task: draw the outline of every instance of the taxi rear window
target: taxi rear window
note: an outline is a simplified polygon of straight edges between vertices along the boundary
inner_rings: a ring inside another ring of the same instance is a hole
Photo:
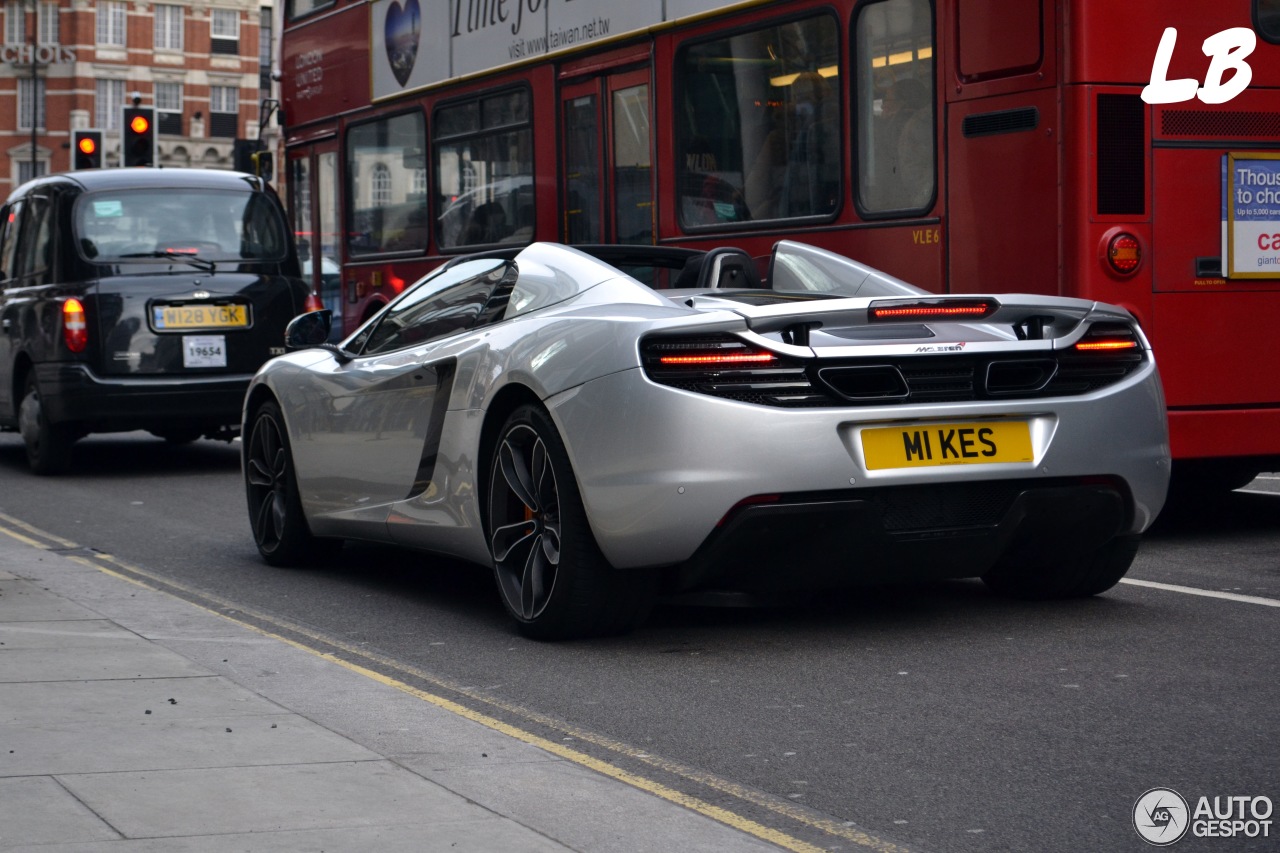
[[[144,261],[149,258],[165,259],[177,254],[209,261],[277,261],[287,257],[288,244],[284,221],[276,205],[268,196],[258,193],[207,189],[159,188],[87,193],[78,200],[74,215],[74,229],[77,248],[86,259],[97,262]]]

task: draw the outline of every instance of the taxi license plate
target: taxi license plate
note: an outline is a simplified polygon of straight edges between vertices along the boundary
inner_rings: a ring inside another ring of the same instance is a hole
[[[182,305],[180,306],[158,306],[153,308],[153,323],[156,330],[175,330],[248,327],[247,305]]]
[[[920,424],[862,430],[861,437],[867,468],[872,470],[989,463],[1017,463],[1034,461],[1028,423],[1021,421],[994,421],[935,424]]]

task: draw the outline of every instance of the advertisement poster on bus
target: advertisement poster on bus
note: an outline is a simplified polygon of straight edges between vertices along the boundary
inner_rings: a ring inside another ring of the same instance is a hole
[[[625,4],[609,0],[376,0],[372,5],[370,52],[374,100],[452,79],[606,40],[675,19],[737,5],[723,0],[666,0],[629,0]]]
[[[1280,278],[1280,154],[1230,153],[1224,157],[1223,182],[1223,205],[1225,276],[1232,279]]]

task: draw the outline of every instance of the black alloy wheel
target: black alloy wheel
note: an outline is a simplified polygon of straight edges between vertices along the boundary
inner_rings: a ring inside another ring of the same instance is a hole
[[[50,422],[44,409],[38,384],[33,370],[26,380],[24,392],[19,409],[19,429],[23,439],[29,466],[34,473],[44,475],[60,473],[68,469],[71,461],[70,452],[76,436],[68,427],[55,425]]]
[[[655,574],[644,570],[619,571],[609,566],[593,537],[563,442],[549,416],[539,407],[525,405],[513,413],[503,426],[492,458],[488,499],[488,533],[497,584],[507,611],[514,617],[522,634],[536,639],[560,639],[621,633],[633,629],[645,618],[653,602]]]
[[[273,402],[264,402],[255,412],[245,451],[244,470],[248,508],[251,525],[259,552],[269,564],[279,566],[295,566],[319,560],[322,543],[311,534],[302,509],[285,424],[278,406]]]

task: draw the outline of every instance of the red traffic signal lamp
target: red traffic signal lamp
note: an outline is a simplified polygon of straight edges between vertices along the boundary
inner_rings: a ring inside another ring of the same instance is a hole
[[[72,170],[81,170],[102,168],[104,164],[103,157],[103,131],[94,129],[75,129],[72,134]]]
[[[123,112],[122,164],[126,167],[139,166],[154,166],[156,161],[156,141],[155,110],[151,107],[124,107]]]

